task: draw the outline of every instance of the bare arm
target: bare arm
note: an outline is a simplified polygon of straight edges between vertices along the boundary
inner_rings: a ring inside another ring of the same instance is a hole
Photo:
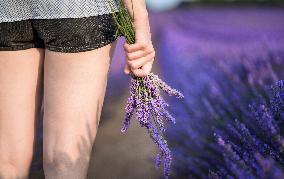
[[[123,0],[123,2],[128,11],[132,18],[132,19],[135,18],[135,19],[135,20],[139,20],[139,18],[137,17],[141,17],[147,18],[148,14],[146,7],[145,0]],[[132,15],[135,14],[134,16]],[[137,19],[136,18],[138,18],[138,19]]]
[[[135,35],[135,44],[130,45],[126,43],[124,45],[126,52],[127,59],[127,63],[124,70],[127,75],[131,71],[138,76],[145,76],[149,74],[151,70],[155,55],[155,52],[152,44],[148,12],[146,8],[145,0],[122,0],[129,13],[132,18],[134,23]]]

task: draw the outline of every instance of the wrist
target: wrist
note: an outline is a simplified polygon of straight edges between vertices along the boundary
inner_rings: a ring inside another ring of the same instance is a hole
[[[149,12],[145,11],[143,12],[134,12],[133,24],[134,23],[136,25],[148,23],[149,20],[148,13]]]

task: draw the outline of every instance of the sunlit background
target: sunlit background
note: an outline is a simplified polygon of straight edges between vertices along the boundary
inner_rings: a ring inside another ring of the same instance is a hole
[[[156,53],[155,64],[152,71],[170,85],[183,93],[186,97],[182,100],[164,96],[169,104],[168,110],[176,119],[177,123],[168,125],[166,136],[169,146],[173,153],[173,166],[170,178],[184,179],[185,178],[284,178],[284,83],[278,82],[284,79],[284,9],[282,0],[147,0],[152,36]],[[88,178],[93,179],[148,179],[163,178],[163,168],[156,170],[154,166],[154,158],[158,150],[144,129],[140,128],[137,121],[133,121],[127,133],[121,134],[120,128],[124,118],[124,109],[129,92],[130,78],[123,73],[125,58],[123,48],[124,38],[120,38],[115,52],[110,71],[106,96],[99,128],[93,149],[92,159],[90,163]],[[41,168],[40,147],[38,147],[33,164],[34,178],[39,177]],[[41,145],[39,135],[37,146]],[[275,89],[270,89],[273,84]]]

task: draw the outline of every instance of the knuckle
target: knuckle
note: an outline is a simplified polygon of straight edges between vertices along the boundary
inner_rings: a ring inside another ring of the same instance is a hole
[[[127,48],[125,48],[126,53],[129,53],[131,51]]]
[[[155,55],[153,55],[151,59],[151,60],[155,59]]]
[[[148,44],[145,42],[141,42],[140,44],[142,48],[146,48]]]
[[[129,66],[134,69],[136,69],[136,64],[132,62],[129,62]]]
[[[150,55],[149,53],[148,60],[152,60],[155,56],[155,53],[153,51]]]
[[[128,60],[127,59],[127,64],[130,68],[132,66],[132,62]]]
[[[147,59],[146,63],[148,63],[154,58],[151,56],[149,56]]]
[[[149,50],[151,52],[154,50],[151,44],[148,44],[147,46],[147,50]]]
[[[139,67],[139,64],[133,64],[133,68],[136,69],[140,68]]]
[[[156,54],[154,50],[152,53],[153,58],[154,57],[155,57]]]
[[[126,55],[129,60],[133,59],[130,57],[132,57],[130,53],[127,53]]]
[[[131,53],[132,49],[131,51],[131,47],[126,47],[125,50],[127,53]]]
[[[129,50],[127,44],[126,43],[123,45],[124,49],[128,51]]]
[[[128,55],[128,60],[132,61],[136,58],[134,58],[134,54],[130,53]]]

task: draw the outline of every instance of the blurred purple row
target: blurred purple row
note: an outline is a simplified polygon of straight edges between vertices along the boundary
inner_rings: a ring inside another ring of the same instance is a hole
[[[173,151],[174,165],[173,178],[284,178],[284,157],[283,142],[284,126],[283,103],[284,99],[283,90],[283,82],[276,85],[277,82],[284,79],[284,9],[273,7],[198,7],[200,8],[185,9],[167,12],[163,14],[152,14],[152,28],[156,42],[158,61],[162,78],[170,85],[181,91],[185,96],[185,100],[181,102],[172,98],[168,98],[170,105],[169,109],[176,118],[177,124],[169,126],[167,134],[170,147]],[[269,88],[274,84],[279,91],[273,91]],[[272,109],[278,108],[277,113]],[[277,99],[272,97],[277,94]]]

